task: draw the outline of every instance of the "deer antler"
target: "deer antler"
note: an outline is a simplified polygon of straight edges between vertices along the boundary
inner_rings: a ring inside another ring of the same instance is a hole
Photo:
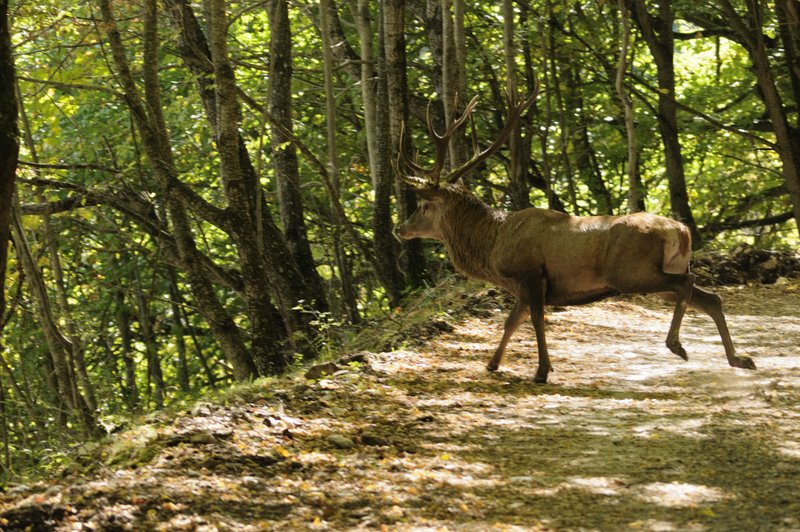
[[[453,183],[468,173],[482,162],[493,155],[507,140],[514,128],[522,113],[530,107],[537,98],[540,86],[538,79],[530,97],[526,100],[520,102],[516,102],[516,95],[511,95],[506,92],[506,97],[508,105],[508,116],[502,130],[492,144],[482,151],[479,150],[474,122],[471,125],[474,155],[468,162],[452,170],[447,175],[445,180],[449,183]]]
[[[436,152],[435,161],[432,167],[426,168],[409,159],[405,145],[405,125],[401,124],[400,144],[397,165],[403,180],[415,187],[438,187],[446,158],[450,138],[469,120],[478,100],[476,95],[467,105],[462,114],[447,127],[443,133],[438,133],[433,125],[432,102],[428,104],[426,120],[428,131],[434,143]],[[474,155],[468,162],[450,171],[446,176],[446,182],[453,183],[470,171],[483,161],[494,154],[506,141],[513,130],[521,114],[533,104],[539,92],[539,84],[538,79],[530,98],[521,102],[516,102],[516,96],[506,95],[509,110],[505,125],[494,142],[482,152],[478,147],[474,121],[471,122]],[[406,176],[402,169],[409,169],[417,176]]]
[[[432,101],[428,104],[426,116],[427,129],[434,142],[436,155],[434,164],[431,168],[426,168],[409,159],[405,145],[405,125],[401,124],[400,142],[397,165],[399,169],[407,168],[417,174],[417,178],[413,179],[402,174],[405,181],[413,186],[419,186],[423,182],[428,186],[438,187],[446,158],[450,139],[457,130],[468,120],[478,101],[477,95],[469,102],[459,118],[452,122],[442,134],[438,133],[433,123]]]

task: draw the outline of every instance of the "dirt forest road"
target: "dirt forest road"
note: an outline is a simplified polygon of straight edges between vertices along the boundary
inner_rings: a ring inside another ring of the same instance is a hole
[[[77,474],[2,496],[0,516],[10,529],[28,519],[42,524],[42,529],[293,530],[800,530],[800,288],[795,284],[717,289],[725,301],[729,324],[740,354],[752,356],[759,368],[754,372],[728,367],[713,323],[706,316],[686,315],[682,336],[690,361],[682,361],[663,346],[672,309],[654,300],[636,297],[548,313],[548,338],[554,369],[548,385],[534,385],[535,345],[529,325],[517,332],[499,373],[484,370],[502,330],[508,302],[489,289],[473,295],[471,308],[428,341],[409,342],[403,349],[367,354],[364,362],[315,381],[296,380],[263,387],[247,399],[224,406],[202,404],[180,415],[128,432],[123,438],[149,451],[135,463],[119,447],[107,449],[91,474]]]

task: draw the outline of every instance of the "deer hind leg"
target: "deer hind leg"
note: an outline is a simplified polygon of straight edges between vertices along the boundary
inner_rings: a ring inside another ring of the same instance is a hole
[[[488,371],[496,371],[499,367],[508,343],[515,332],[527,318],[529,314],[529,307],[522,299],[518,299],[513,309],[505,322],[503,335],[501,341],[487,367]]]
[[[688,356],[680,341],[679,336],[682,321],[693,290],[694,275],[688,274],[678,275],[674,274],[663,274],[671,277],[674,284],[674,292],[676,299],[675,308],[669,330],[667,335],[666,344],[670,350],[684,360],[688,360]]]
[[[609,285],[623,293],[659,293],[670,292],[675,301],[675,308],[669,331],[667,335],[666,344],[670,350],[684,360],[688,360],[688,356],[679,339],[680,328],[687,307],[691,299],[693,290],[694,276],[688,273],[681,274],[665,273],[659,270],[643,278],[626,274],[618,274],[609,279]]]
[[[734,345],[727,327],[726,321],[723,313],[721,300],[718,295],[706,291],[698,287],[694,287],[689,305],[707,314],[714,320],[724,346],[727,359],[730,366],[747,369],[756,369],[756,365],[751,358],[736,356]]]

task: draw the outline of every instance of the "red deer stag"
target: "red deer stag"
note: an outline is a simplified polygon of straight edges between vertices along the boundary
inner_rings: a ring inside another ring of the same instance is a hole
[[[710,315],[717,326],[730,366],[755,370],[755,364],[750,358],[737,356],[726,323],[719,296],[693,286],[694,277],[689,271],[691,248],[690,233],[685,225],[668,218],[645,213],[617,216],[577,217],[547,209],[533,208],[512,212],[490,208],[465,188],[458,180],[492,155],[504,144],[522,113],[532,105],[538,89],[527,101],[518,102],[510,97],[507,121],[496,140],[482,152],[477,148],[474,121],[472,127],[474,155],[468,162],[446,173],[444,186],[440,184],[450,137],[464,125],[475,107],[476,97],[467,105],[464,113],[441,134],[435,131],[429,107],[427,125],[435,146],[436,158],[432,168],[424,168],[408,158],[401,139],[399,162],[401,178],[412,186],[423,200],[417,210],[396,229],[402,239],[431,238],[442,241],[455,268],[463,274],[499,285],[518,297],[516,304],[506,321],[501,341],[487,367],[491,372],[498,369],[510,338],[528,316],[532,317],[538,348],[538,367],[534,382],[545,383],[552,368],[545,339],[544,304],[566,306],[594,302],[614,295],[634,293],[663,293],[677,302],[666,340],[667,348],[685,360],[689,359],[679,340],[679,330],[687,304]],[[408,169],[415,175],[405,175]]]

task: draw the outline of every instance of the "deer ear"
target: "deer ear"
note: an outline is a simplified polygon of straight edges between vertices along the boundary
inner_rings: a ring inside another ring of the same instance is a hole
[[[467,186],[461,177],[460,177],[455,181],[450,185],[450,186],[458,190],[467,191],[469,190]]]

